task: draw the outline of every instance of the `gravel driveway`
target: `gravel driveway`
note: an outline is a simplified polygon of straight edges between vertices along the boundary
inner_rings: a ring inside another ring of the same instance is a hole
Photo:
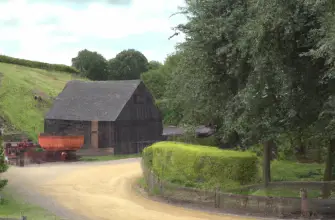
[[[20,168],[21,167],[11,167],[5,175],[9,180],[12,188],[13,188],[30,202],[34,203],[48,210],[65,219],[72,220],[158,220],[235,220],[248,219],[244,217],[211,214],[193,210],[186,209],[150,200],[140,196],[132,190],[132,185],[136,179],[141,173],[140,159],[128,159],[106,162],[94,162],[86,163],[82,162],[72,163],[59,163],[44,165],[37,165]]]

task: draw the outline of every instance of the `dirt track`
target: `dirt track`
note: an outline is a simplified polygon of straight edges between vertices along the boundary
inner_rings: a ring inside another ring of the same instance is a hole
[[[235,220],[248,219],[245,217],[241,217],[218,215],[196,211],[157,202],[144,198],[132,190],[132,185],[136,179],[141,175],[141,167],[138,159],[129,159],[105,163],[92,163],[86,164],[82,163],[45,165],[20,168],[15,167],[10,169],[6,176],[14,187],[29,200],[43,206],[58,215],[60,215],[72,220],[82,220],[86,219],[103,220],[179,220]],[[26,183],[22,187],[22,182]]]

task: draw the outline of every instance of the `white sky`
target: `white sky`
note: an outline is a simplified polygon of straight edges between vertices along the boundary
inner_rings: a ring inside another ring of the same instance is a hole
[[[120,50],[133,48],[140,50],[150,60],[154,60],[163,61],[168,53],[173,52],[175,43],[183,41],[183,36],[170,40],[166,39],[173,34],[172,27],[186,20],[180,16],[169,18],[170,15],[178,10],[177,7],[183,5],[183,0],[134,0],[131,5],[125,6],[119,6],[110,4],[96,3],[89,3],[86,5],[76,5],[62,4],[62,1],[45,1],[11,0],[4,2],[0,0],[0,26],[1,30],[0,41],[0,53],[21,58],[36,60],[53,63],[71,64],[71,58],[75,57],[79,50],[87,49],[99,52],[108,59],[114,57]],[[141,40],[137,37],[141,35]]]

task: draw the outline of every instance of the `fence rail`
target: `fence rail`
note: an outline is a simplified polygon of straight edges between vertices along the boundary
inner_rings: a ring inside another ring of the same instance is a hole
[[[286,218],[299,218],[303,217],[311,219],[335,219],[335,199],[330,198],[326,199],[314,198],[308,198],[307,194],[309,190],[320,189],[327,184],[332,186],[331,188],[335,189],[335,182],[330,182],[326,183],[322,182],[285,182],[271,183],[269,188],[273,188],[283,186],[297,192],[297,197],[280,197],[234,194],[225,192],[218,190],[209,191],[184,187],[159,179],[152,171],[144,167],[142,162],[142,168],[148,191],[153,194],[157,195],[171,202],[182,204],[190,204],[195,207],[213,209],[220,212],[267,217]],[[242,188],[245,189],[262,189],[262,185],[255,185]]]

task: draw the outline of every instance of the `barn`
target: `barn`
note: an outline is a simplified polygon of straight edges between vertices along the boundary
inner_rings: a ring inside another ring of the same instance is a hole
[[[106,148],[113,148],[115,154],[128,154],[141,152],[143,148],[157,141],[162,140],[163,127],[161,114],[155,104],[152,96],[144,84],[141,80],[109,81],[86,81],[72,80],[67,83],[63,90],[55,99],[51,108],[44,117],[44,132],[51,134],[82,134],[85,138],[85,143],[83,148],[91,148],[95,149]]]

